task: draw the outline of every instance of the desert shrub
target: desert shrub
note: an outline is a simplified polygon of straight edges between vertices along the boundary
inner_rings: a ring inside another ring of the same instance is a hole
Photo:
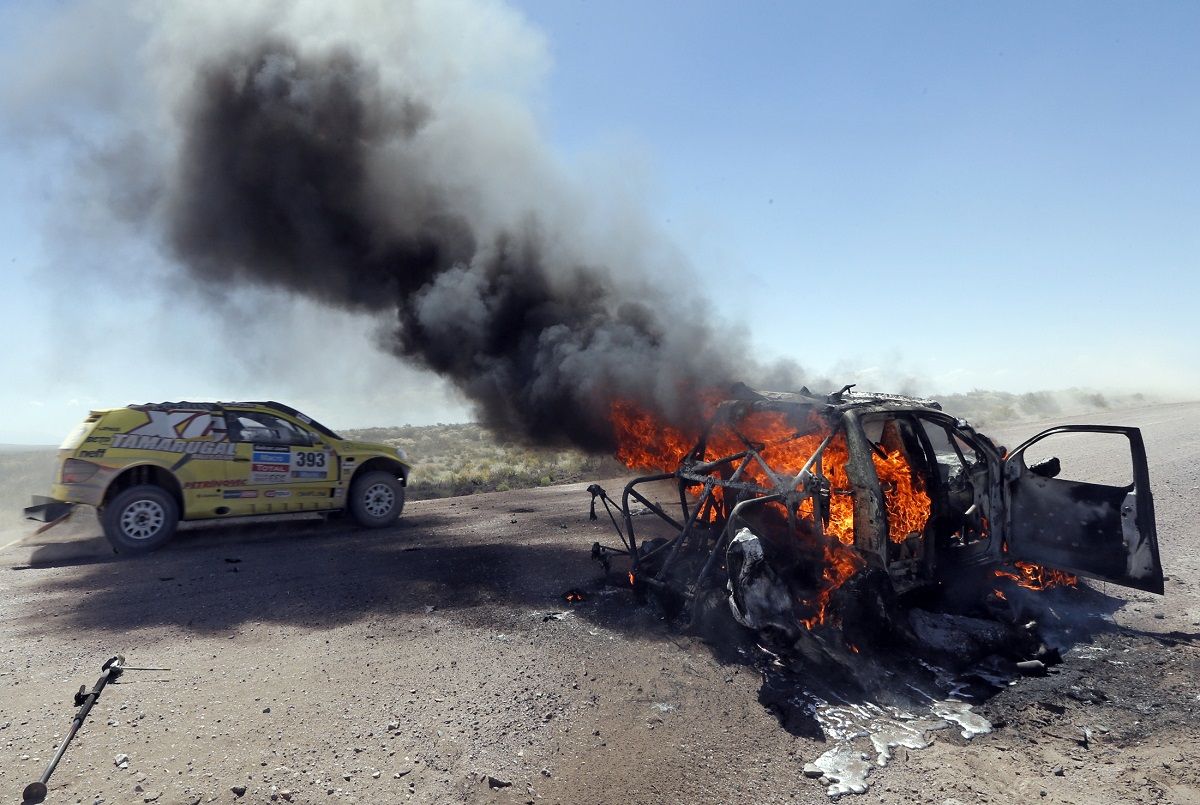
[[[346,438],[386,443],[404,449],[414,465],[407,496],[411,499],[426,499],[570,483],[625,474],[628,470],[611,458],[591,455],[567,448],[534,448],[499,438],[477,424],[381,427],[342,431]]]

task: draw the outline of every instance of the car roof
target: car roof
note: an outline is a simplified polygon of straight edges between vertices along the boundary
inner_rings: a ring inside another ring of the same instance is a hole
[[[172,402],[133,404],[125,406],[130,409],[141,410],[166,410],[177,411],[181,410],[198,411],[223,411],[228,408],[263,408],[285,413],[295,416],[301,416],[300,412],[290,406],[274,401],[241,401],[199,402],[180,401]]]
[[[216,413],[231,409],[245,408],[260,409],[288,415],[332,438],[341,439],[342,437],[329,428],[290,406],[276,401],[192,402],[181,401],[173,402],[134,404],[125,407],[129,409],[143,411],[149,410],[164,411],[204,411]]]
[[[889,393],[853,391],[853,383],[832,394],[817,394],[803,387],[798,391],[776,391],[756,390],[739,383],[732,388],[729,401],[748,401],[754,403],[763,403],[768,407],[812,407],[827,412],[864,408],[925,409],[942,410],[941,404],[935,400]]]

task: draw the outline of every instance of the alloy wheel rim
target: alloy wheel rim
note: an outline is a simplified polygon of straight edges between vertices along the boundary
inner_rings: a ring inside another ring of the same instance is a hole
[[[365,511],[373,517],[381,517],[390,513],[395,504],[396,496],[390,487],[384,483],[377,483],[365,490],[363,502]]]
[[[166,512],[162,505],[152,500],[145,499],[135,501],[127,506],[122,512],[120,521],[122,533],[129,538],[137,540],[144,540],[153,537],[162,527],[166,519]]]

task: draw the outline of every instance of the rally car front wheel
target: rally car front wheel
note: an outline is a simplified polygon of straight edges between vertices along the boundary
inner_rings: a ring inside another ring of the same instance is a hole
[[[400,516],[405,502],[405,489],[398,479],[389,473],[381,471],[369,471],[355,478],[350,491],[349,508],[356,522],[363,526],[375,528],[389,526]]]
[[[174,497],[161,487],[150,485],[139,485],[128,488],[119,493],[102,508],[100,518],[106,536],[117,552],[135,553],[150,551],[162,545],[174,534],[179,520],[179,507]]]

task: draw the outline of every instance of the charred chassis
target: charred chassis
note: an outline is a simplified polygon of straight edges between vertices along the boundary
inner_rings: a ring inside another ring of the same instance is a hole
[[[611,554],[629,555],[635,588],[669,595],[683,605],[723,582],[745,559],[734,546],[742,529],[787,544],[793,565],[807,556],[818,575],[833,553],[851,548],[863,568],[884,572],[897,594],[936,584],[965,570],[1021,560],[1162,595],[1163,585],[1145,451],[1138,428],[1103,425],[1061,425],[1036,435],[1008,453],[963,420],[944,413],[936,401],[895,395],[854,393],[851,385],[827,397],[807,392],[757,392],[739,384],[717,410],[696,443],[674,470],[638,477],[626,484],[619,506],[598,485],[591,486],[593,519],[600,498],[622,542],[621,549],[595,543],[592,556],[608,566]],[[1118,434],[1128,439],[1133,469],[1133,483],[1119,487],[1061,479],[1058,458],[1028,466],[1025,449],[1052,435],[1074,432]],[[879,441],[885,434],[904,455],[929,497],[928,519],[918,532],[892,535],[886,495],[871,454],[887,455]],[[765,412],[784,417],[801,431],[824,433],[802,467],[772,465],[769,446],[742,435],[737,425]],[[853,538],[849,545],[828,533],[831,497],[848,494],[853,500]],[[678,516],[657,503],[644,491],[647,485],[674,480],[678,491]],[[841,440],[847,489],[833,486],[827,456],[835,439]],[[718,454],[709,447],[710,437],[718,427],[738,435],[738,449]],[[637,524],[647,514],[655,515],[644,527]]]

